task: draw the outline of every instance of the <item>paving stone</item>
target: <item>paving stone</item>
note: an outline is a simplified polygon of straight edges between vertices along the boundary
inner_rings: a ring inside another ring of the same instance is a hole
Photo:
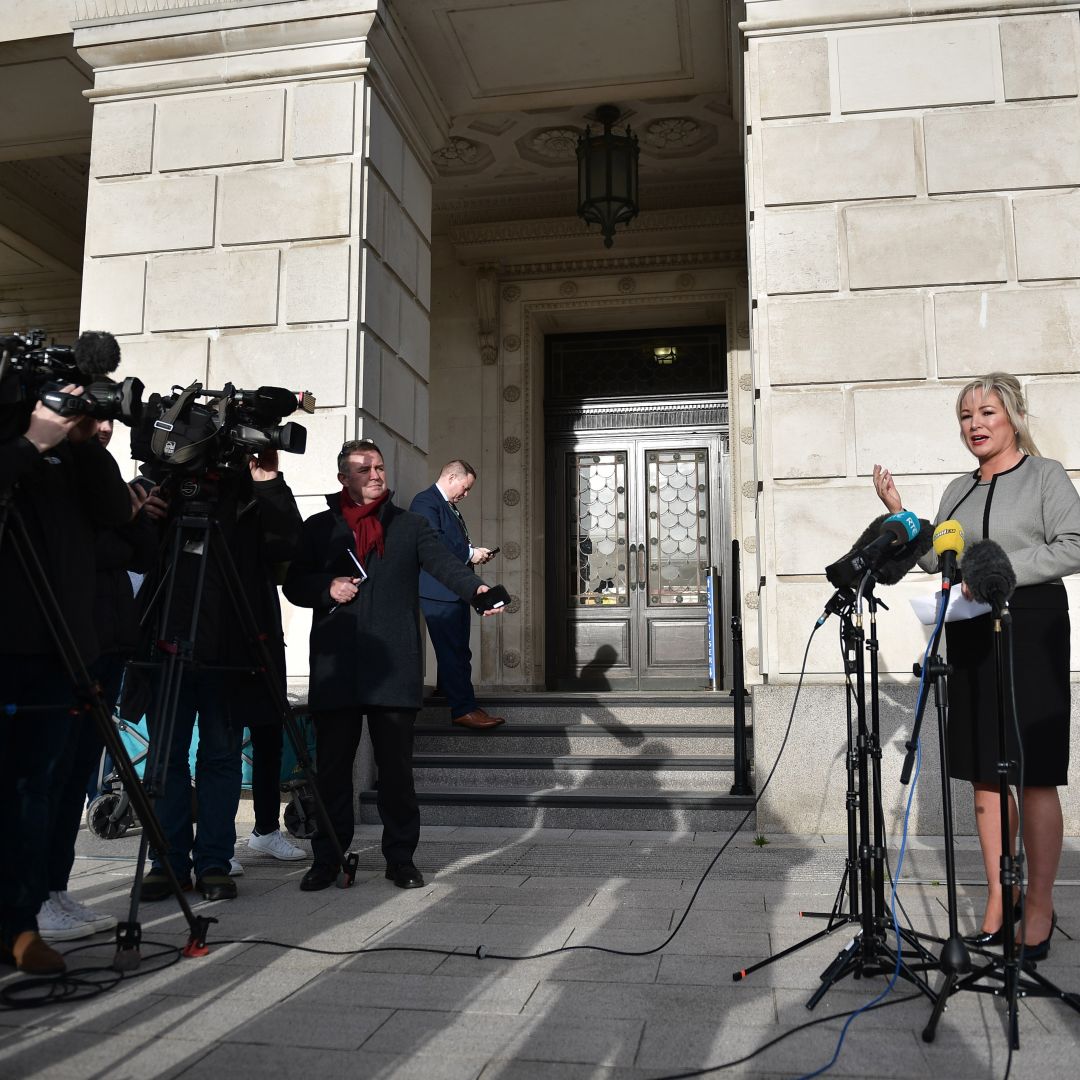
[[[149,1042],[131,1033],[118,1034],[106,1039],[95,1033],[65,1032],[61,1036],[49,1031],[36,1031],[11,1045],[12,1039],[0,1044],[0,1075],[7,1077],[32,1077],[36,1080],[82,1080],[94,1076],[122,1077],[126,1080],[169,1080],[179,1076],[212,1050],[211,1046],[165,1039]]]
[[[535,989],[537,980],[526,974],[500,978],[478,967],[475,975],[381,973],[344,971],[335,973],[333,978],[313,979],[292,1000],[297,1003],[314,1005],[323,1002],[338,1005],[349,1003],[378,1005],[390,1009],[441,1010],[454,1013],[518,1014]]]
[[[446,1014],[418,1012],[397,1012],[364,1045],[365,1050],[408,1054],[423,1060],[455,1057],[465,1052],[482,1056],[494,1055],[560,1062],[592,1062],[603,1065],[628,1065],[632,1063],[643,1026],[639,1020],[607,1020],[591,1018],[587,1020],[547,1019],[539,1017],[497,1017],[478,1015],[461,1017],[450,1023]]]
[[[394,1011],[388,1007],[368,1007],[352,1004],[347,1008],[338,1008],[327,1002],[308,1003],[302,1000],[291,1000],[266,1010],[226,1037],[227,1042],[252,1044],[276,1047],[306,1047],[319,1050],[357,1049]]]

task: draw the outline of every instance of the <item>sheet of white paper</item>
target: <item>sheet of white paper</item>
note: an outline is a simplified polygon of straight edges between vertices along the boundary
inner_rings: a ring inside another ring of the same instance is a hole
[[[964,599],[960,585],[950,590],[949,605],[946,611],[945,622],[951,622],[973,618],[992,611],[989,604]],[[913,611],[924,625],[935,625],[941,594],[939,590],[936,594],[916,597],[910,600]]]

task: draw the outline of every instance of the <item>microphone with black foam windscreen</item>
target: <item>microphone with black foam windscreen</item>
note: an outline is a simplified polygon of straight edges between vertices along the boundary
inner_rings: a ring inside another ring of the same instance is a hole
[[[87,376],[91,378],[111,374],[119,366],[121,355],[119,344],[111,333],[99,331],[84,331],[77,339],[72,349],[72,354],[76,367]]]
[[[1001,614],[1016,587],[1016,575],[1007,554],[995,541],[987,539],[974,543],[963,557],[963,578],[974,600],[990,604],[996,614]]]
[[[959,521],[951,518],[936,525],[933,532],[933,548],[939,557],[942,576],[942,591],[949,591],[956,575],[957,560],[964,551],[965,542],[963,529]]]
[[[931,550],[933,543],[933,527],[927,519],[917,519],[919,526],[918,533],[909,541],[887,555],[874,573],[879,584],[888,586],[898,583],[917,563],[925,555]]]
[[[902,578],[930,548],[925,538],[931,527],[908,510],[893,514],[879,516],[867,527],[847,554],[826,568],[825,573],[831,584],[838,588],[852,587],[867,571],[874,571],[875,579],[884,584],[894,584]]]

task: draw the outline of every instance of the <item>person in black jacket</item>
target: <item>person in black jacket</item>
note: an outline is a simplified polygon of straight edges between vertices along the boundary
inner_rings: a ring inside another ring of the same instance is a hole
[[[5,841],[0,847],[0,962],[36,975],[64,971],[64,959],[40,939],[35,915],[48,895],[48,860],[54,772],[74,729],[71,711],[75,695],[46,617],[35,599],[31,583],[15,555],[10,535],[0,539],[0,596],[4,597],[5,617],[0,622],[0,702],[17,708],[2,720],[0,748],[8,791]],[[23,403],[0,406],[0,495],[13,493],[11,503],[24,523],[30,543],[42,563],[46,582],[53,592],[84,665],[94,662],[99,652],[94,610],[96,529],[121,527],[131,516],[131,498],[115,461],[95,437],[98,422],[90,417],[62,416],[38,401],[30,411]],[[83,389],[68,384],[62,391],[78,397]]]
[[[378,810],[383,824],[382,851],[386,861],[386,877],[402,888],[422,887],[425,880],[412,862],[421,826],[412,773],[413,725],[422,700],[422,643],[419,619],[419,573],[422,568],[465,600],[489,588],[446,549],[424,518],[395,506],[388,490],[382,453],[370,439],[346,442],[338,456],[338,479],[343,488],[326,496],[328,509],[304,522],[302,550],[290,566],[283,590],[293,604],[314,609],[310,639],[309,705],[316,728],[317,783],[342,850],[348,848],[354,833],[353,762],[366,713],[378,775]],[[304,891],[328,888],[339,872],[331,838],[317,834],[312,841],[314,863],[299,885]]]
[[[220,469],[184,483],[184,495],[170,502],[170,515],[187,514],[196,496],[201,500],[209,495],[213,525],[208,535],[209,556],[204,559],[202,541],[193,533],[184,533],[184,549],[171,567],[171,540],[162,546],[162,561],[139,590],[155,607],[145,621],[147,638],[139,653],[157,661],[156,641],[183,642],[189,637],[198,576],[205,573],[190,664],[184,664],[178,702],[172,716],[157,712],[156,699],[147,713],[152,745],[168,738],[168,766],[156,808],[168,845],[167,852],[153,852],[153,864],[143,881],[141,898],[148,901],[166,899],[171,890],[160,859],[167,858],[180,883],[190,882],[194,867],[196,888],[208,900],[235,899],[238,887],[228,872],[236,839],[235,824],[241,789],[241,749],[243,726],[279,722],[280,716],[261,674],[237,669],[258,667],[258,653],[230,599],[222,562],[213,554],[220,544],[226,545],[236,567],[238,590],[251,606],[258,631],[271,654],[270,678],[274,679],[284,700],[285,682],[284,642],[276,582],[279,564],[292,560],[300,540],[302,522],[294,498],[278,469],[278,451],[268,449],[249,459],[248,470]],[[200,724],[195,774],[198,826],[193,822],[188,758],[196,713]],[[157,589],[165,574],[175,575],[171,601],[166,608],[167,589]]]
[[[103,700],[111,711],[119,696],[124,664],[138,644],[138,618],[135,594],[128,571],[145,574],[154,563],[159,537],[153,520],[165,511],[165,502],[138,484],[130,484],[131,520],[118,528],[98,530],[95,543],[96,583],[94,610],[100,653],[89,672],[101,687]],[[96,724],[89,719],[76,722],[77,729],[56,769],[53,782],[55,809],[52,817],[48,859],[48,896],[38,913],[39,932],[44,940],[75,940],[116,926],[116,918],[81,903],[67,890],[89,778],[101,756],[104,743]],[[113,437],[113,421],[100,420],[96,439],[106,447]]]

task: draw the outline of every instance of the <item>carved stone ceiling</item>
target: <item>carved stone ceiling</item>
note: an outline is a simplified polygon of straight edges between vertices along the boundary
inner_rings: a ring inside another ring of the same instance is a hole
[[[92,85],[89,73],[74,51],[68,36],[31,39],[0,45],[0,115],[0,286],[5,297],[12,286],[33,288],[78,281],[81,270],[88,182],[91,123],[91,107],[81,93]]]
[[[609,102],[620,108],[619,128],[629,124],[639,138],[642,204],[659,208],[741,200],[742,156],[731,82],[732,21],[729,0],[389,0],[389,5],[451,119],[450,144],[434,153],[436,218],[457,221],[487,216],[540,216],[575,212],[576,138],[588,123],[596,130],[595,107]]]

